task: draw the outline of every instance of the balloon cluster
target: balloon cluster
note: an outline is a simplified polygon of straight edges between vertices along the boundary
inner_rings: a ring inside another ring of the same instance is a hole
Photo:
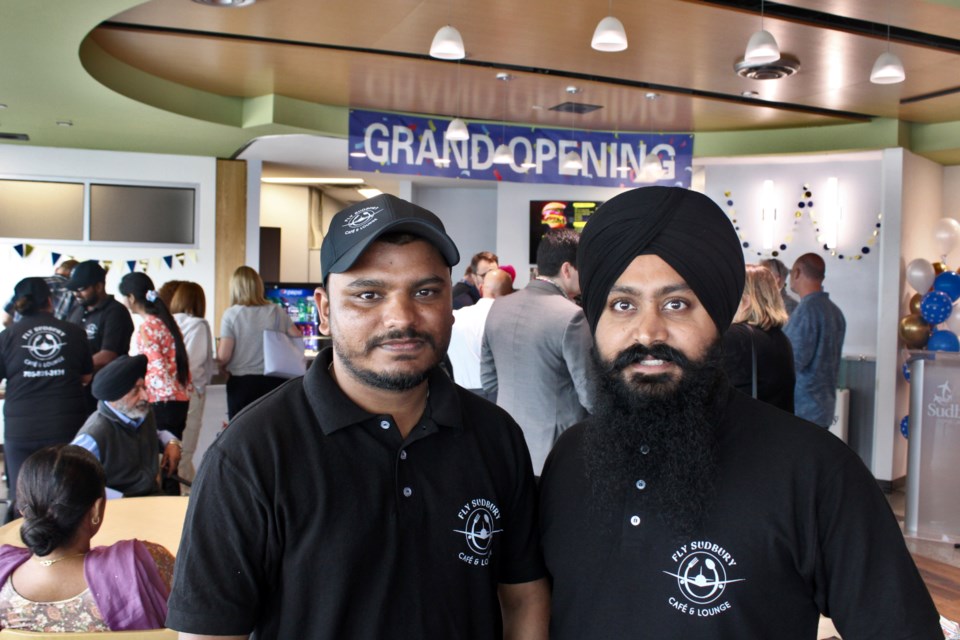
[[[960,305],[956,304],[960,296],[960,274],[949,269],[942,261],[933,263],[919,257],[909,263],[906,270],[906,280],[917,292],[911,299],[909,305],[910,313],[899,320],[899,334],[906,347],[912,349],[927,349],[933,351],[960,351]],[[960,222],[951,218],[943,218],[937,222],[934,232],[934,238],[944,259],[960,242]]]

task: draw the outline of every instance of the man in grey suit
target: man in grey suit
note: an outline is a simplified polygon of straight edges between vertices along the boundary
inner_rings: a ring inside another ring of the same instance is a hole
[[[590,382],[592,337],[583,312],[573,300],[580,293],[576,259],[579,234],[569,229],[553,229],[544,234],[537,251],[538,276],[518,293],[495,300],[487,317],[482,345],[481,380],[485,393],[496,394],[497,404],[509,412],[523,430],[532,459],[534,474],[539,475],[545,460],[557,437],[568,427],[586,418],[591,407]]]

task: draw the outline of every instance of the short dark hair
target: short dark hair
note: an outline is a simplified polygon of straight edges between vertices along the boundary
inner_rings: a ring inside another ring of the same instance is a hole
[[[537,249],[537,268],[540,275],[551,277],[555,276],[559,273],[563,263],[569,263],[576,266],[578,244],[580,239],[580,234],[572,229],[561,228],[548,230],[542,237]]]
[[[470,266],[475,274],[477,270],[480,261],[483,260],[499,264],[499,260],[496,254],[489,251],[483,251],[474,255],[471,259]]]
[[[70,541],[76,533],[82,521],[97,499],[104,497],[105,475],[100,462],[87,450],[75,445],[54,445],[39,450],[26,459],[21,467],[18,477],[16,503],[24,517],[20,532],[21,540],[36,556],[45,556],[55,549]]]
[[[815,253],[807,253],[800,256],[796,261],[794,265],[808,278],[821,282],[825,279],[825,263],[822,257]]]

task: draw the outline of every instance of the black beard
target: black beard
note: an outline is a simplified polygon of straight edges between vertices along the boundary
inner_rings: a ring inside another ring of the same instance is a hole
[[[605,514],[621,514],[626,491],[638,492],[635,484],[639,478],[646,481],[642,504],[648,513],[656,513],[677,536],[689,536],[701,524],[714,488],[713,480],[717,469],[717,445],[715,427],[726,385],[721,366],[721,343],[717,339],[700,360],[690,360],[677,350],[665,345],[656,345],[649,349],[639,344],[620,353],[613,362],[603,362],[594,350],[593,356],[600,372],[597,380],[594,413],[584,432],[583,448],[586,473],[594,493],[596,508]],[[634,376],[628,381],[624,376],[624,368],[647,357],[672,361],[682,370],[678,380],[667,376]]]
[[[351,359],[351,354],[338,342],[334,336],[333,345],[340,360],[348,371],[365,384],[374,388],[397,392],[407,391],[416,387],[428,378],[430,373],[436,365],[424,370],[406,373],[391,373],[362,368]],[[429,334],[410,329],[405,331],[394,331],[369,339],[365,347],[365,353],[370,353],[381,341],[409,338],[422,339],[436,351],[436,340]]]

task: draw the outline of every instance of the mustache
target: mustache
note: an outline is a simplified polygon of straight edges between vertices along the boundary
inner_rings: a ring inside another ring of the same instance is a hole
[[[422,340],[436,350],[436,342],[433,336],[427,333],[419,332],[412,328],[405,330],[399,330],[391,331],[381,335],[370,338],[366,344],[367,351],[370,351],[387,341],[393,340],[416,339]]]
[[[606,369],[608,373],[618,373],[633,364],[641,363],[643,360],[652,359],[674,362],[683,370],[689,370],[693,368],[690,359],[680,351],[665,344],[657,344],[648,347],[642,344],[636,344],[618,353],[613,362],[607,363]]]

